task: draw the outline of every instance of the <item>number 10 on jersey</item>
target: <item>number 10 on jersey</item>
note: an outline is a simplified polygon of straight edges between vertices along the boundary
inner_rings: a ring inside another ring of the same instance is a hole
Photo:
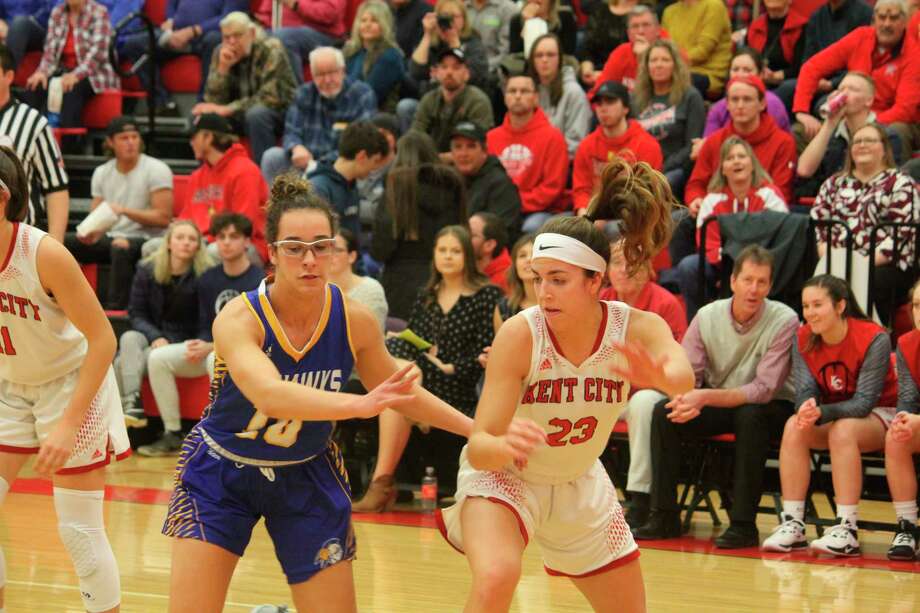
[[[267,428],[264,435],[265,442],[271,445],[288,448],[293,445],[302,426],[302,420],[279,419]],[[256,411],[244,431],[236,434],[237,437],[253,440],[257,439],[261,430],[268,424],[269,417],[260,411]]]

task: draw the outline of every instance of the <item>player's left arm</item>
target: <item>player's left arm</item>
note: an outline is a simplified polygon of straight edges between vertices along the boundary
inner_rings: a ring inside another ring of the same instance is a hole
[[[681,345],[674,340],[672,332],[665,321],[657,314],[631,308],[625,342],[621,348],[629,364],[618,374],[628,379],[634,388],[656,389],[671,397],[693,390],[695,383],[695,376],[689,360]]]
[[[78,432],[94,398],[102,384],[115,354],[117,344],[113,330],[95,294],[72,255],[61,243],[55,240],[40,240],[37,255],[37,268],[42,287],[54,297],[66,316],[87,340],[87,352],[79,371],[76,386],[57,425],[48,437],[42,444],[36,464],[36,470],[41,473],[50,474],[63,466],[71,452]]]
[[[385,380],[398,370],[397,363],[387,351],[379,324],[369,309],[352,301],[347,304],[350,333],[355,356],[355,367],[365,388],[372,389]],[[468,438],[472,430],[472,420],[415,383],[412,393],[417,399],[394,409],[412,419]]]

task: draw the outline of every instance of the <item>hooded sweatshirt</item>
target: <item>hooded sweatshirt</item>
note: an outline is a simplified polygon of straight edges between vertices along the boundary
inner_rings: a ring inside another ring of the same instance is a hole
[[[595,187],[605,166],[617,155],[631,162],[645,161],[658,171],[662,169],[663,159],[661,148],[657,140],[645,131],[637,121],[627,120],[627,130],[622,135],[612,138],[606,137],[601,126],[583,140],[576,153],[573,172],[573,197],[575,209],[582,209],[587,207]]]
[[[563,132],[568,147],[567,151],[570,158],[574,157],[576,151],[579,144],[589,132],[593,115],[588,100],[583,90],[576,80],[574,69],[570,66],[562,66],[562,93],[560,98],[554,106],[552,102],[550,87],[542,84],[538,84],[539,105],[553,125]]]
[[[357,235],[360,231],[359,215],[360,195],[354,181],[350,181],[336,170],[333,163],[325,161],[320,163],[307,175],[315,192],[326,201],[339,217],[343,227],[347,228]]]
[[[727,185],[721,191],[708,193],[701,204],[697,217],[697,245],[700,243],[700,229],[707,219],[712,216],[731,214],[742,212],[757,213],[766,210],[771,210],[782,213],[788,213],[788,207],[779,190],[776,186],[769,184],[764,184],[756,189],[752,187],[743,198],[738,198]],[[713,264],[721,262],[721,241],[719,224],[714,222],[707,228],[705,249],[707,260]]]
[[[225,212],[239,213],[249,218],[253,225],[252,244],[265,262],[268,258],[265,236],[265,205],[268,199],[268,190],[259,168],[251,159],[243,146],[237,142],[229,148],[213,166],[205,162],[189,176],[188,199],[182,207],[178,218],[192,220],[210,243],[216,238],[207,234],[212,216]]]
[[[510,113],[506,114],[503,124],[487,133],[487,148],[489,153],[498,157],[512,181],[517,185],[522,204],[522,214],[527,214],[544,211],[559,212],[567,209],[564,193],[568,170],[568,158],[565,138],[559,130],[551,124],[539,106],[530,121],[521,128],[512,128]]]
[[[793,197],[792,189],[796,159],[796,147],[793,137],[779,128],[771,116],[765,112],[760,115],[760,125],[751,134],[743,135],[736,132],[733,122],[706,138],[697,158],[693,171],[685,189],[685,201],[689,203],[698,198],[703,199],[706,195],[709,181],[719,167],[720,161],[720,151],[722,144],[729,136],[736,135],[747,141],[751,146],[760,163],[772,178],[774,183],[781,191],[786,202],[791,202]]]
[[[467,216],[483,211],[494,213],[504,220],[510,241],[515,240],[521,228],[521,201],[517,187],[511,180],[498,158],[490,154],[475,175],[464,177],[467,189]]]

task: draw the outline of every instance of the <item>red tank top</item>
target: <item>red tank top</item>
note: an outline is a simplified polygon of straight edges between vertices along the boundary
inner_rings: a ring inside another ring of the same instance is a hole
[[[920,387],[920,330],[914,330],[901,336],[898,341],[898,347],[906,362],[911,375],[915,383]]]
[[[62,66],[69,71],[74,69],[77,65],[77,57],[76,53],[74,31],[73,27],[69,27],[68,34],[61,55],[60,61]]]
[[[806,352],[805,348],[811,336],[810,324],[803,324],[798,330],[798,349],[821,391],[820,403],[833,403],[851,399],[856,392],[858,377],[868,348],[877,335],[887,333],[880,326],[870,321],[849,318],[847,335],[840,343],[833,345],[819,343]],[[880,407],[895,407],[897,403],[897,383],[895,370],[890,361],[881,396],[876,404]]]

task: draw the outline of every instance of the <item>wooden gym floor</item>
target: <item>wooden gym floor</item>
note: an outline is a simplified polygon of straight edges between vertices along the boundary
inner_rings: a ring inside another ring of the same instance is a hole
[[[884,556],[892,534],[862,531],[863,559],[840,561],[812,558],[806,554],[761,556],[755,548],[729,554],[711,552],[710,538],[719,531],[704,514],[697,514],[690,537],[643,546],[641,559],[650,612],[702,612],[912,613],[920,610],[920,564],[889,563]],[[359,609],[374,612],[435,612],[460,610],[470,583],[465,559],[443,541],[431,517],[408,511],[376,516],[356,516],[359,558],[354,565]],[[122,610],[128,613],[166,611],[171,541],[159,534],[170,490],[173,459],[131,458],[110,468],[106,512],[107,529],[120,567],[123,593]],[[0,540],[7,559],[6,612],[72,612],[83,611],[69,559],[58,539],[49,482],[34,478],[28,467],[14,486],[0,514]],[[290,603],[287,587],[265,530],[260,524],[231,584],[226,611],[246,612],[259,603]],[[590,610],[570,582],[544,574],[537,545],[526,551],[523,575],[512,610],[524,612],[570,612]],[[883,503],[863,503],[860,514],[866,519],[890,520],[891,506]],[[759,516],[762,539],[774,526],[774,518]]]

